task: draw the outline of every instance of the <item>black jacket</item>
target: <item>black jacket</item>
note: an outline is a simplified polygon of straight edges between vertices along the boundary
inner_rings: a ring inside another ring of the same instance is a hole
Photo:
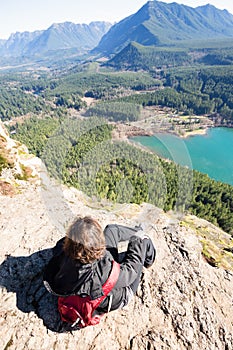
[[[74,294],[83,295],[90,295],[92,299],[98,298],[99,296],[103,295],[102,286],[107,279],[111,271],[113,255],[117,261],[116,255],[118,243],[121,241],[129,240],[128,247],[123,261],[121,264],[119,277],[114,288],[111,292],[112,296],[112,301],[111,310],[115,310],[125,303],[127,296],[127,289],[138,277],[139,272],[141,273],[145,258],[144,247],[142,243],[142,239],[134,235],[138,229],[133,229],[118,225],[108,225],[105,229],[106,249],[104,257],[92,264],[82,264],[66,256],[63,250],[64,237],[58,242],[54,248],[54,255],[45,270],[44,275],[44,282],[49,291],[60,296],[66,296]],[[108,311],[108,296],[99,306],[98,311],[102,313]]]

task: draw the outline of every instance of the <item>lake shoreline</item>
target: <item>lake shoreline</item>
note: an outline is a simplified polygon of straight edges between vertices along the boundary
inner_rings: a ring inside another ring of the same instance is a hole
[[[174,130],[167,128],[159,129],[151,129],[143,127],[143,122],[137,123],[132,122],[130,123],[110,123],[114,125],[114,130],[112,135],[113,139],[122,140],[130,139],[130,138],[138,136],[149,136],[147,137],[153,136],[157,134],[166,134],[173,135],[182,139],[186,139],[190,137],[196,136],[198,135],[203,136],[207,135],[207,134],[210,129],[221,128],[233,129],[233,126],[225,125],[209,125],[203,126],[199,129],[189,130],[183,129],[178,132]]]
[[[232,158],[233,128],[221,127],[215,127],[205,130],[208,136],[206,137],[203,129],[201,133],[194,133],[185,137],[178,137],[173,133],[164,132],[160,133],[156,133],[151,137],[138,136],[130,139],[131,143],[146,150],[147,149],[156,154],[158,157],[172,161],[183,166],[191,166],[191,168],[206,174],[213,179],[233,186],[233,167]]]
[[[197,115],[189,116],[175,115],[168,109],[155,107],[153,108],[145,108],[143,111],[143,116],[140,120],[125,122],[109,122],[114,126],[113,139],[123,140],[136,136],[152,136],[158,133],[162,134],[163,133],[171,134],[181,138],[186,138],[191,136],[200,135],[205,135],[211,127],[215,127],[215,122],[206,116],[195,116]]]
[[[167,132],[167,133],[175,135],[181,138],[185,138],[184,139],[194,136],[199,135],[203,136],[207,134],[209,129],[211,128],[209,127],[205,127],[207,128],[198,129],[190,131],[184,131],[186,132],[182,135],[177,133],[173,133]]]
[[[148,129],[130,124],[113,123],[114,127],[115,127],[113,133],[113,139],[122,140],[130,139],[130,138],[138,136],[148,136],[148,137],[152,136],[156,134],[168,134],[176,136],[181,138],[184,139],[194,136],[199,135],[203,135],[203,136],[207,134],[209,129],[215,127],[213,126],[208,126],[204,128],[187,131],[188,130],[183,130],[183,133],[173,131],[169,129],[155,130],[148,130]]]

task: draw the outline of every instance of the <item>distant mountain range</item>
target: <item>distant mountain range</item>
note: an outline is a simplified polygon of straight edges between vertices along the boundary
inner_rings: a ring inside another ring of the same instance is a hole
[[[191,42],[191,40],[204,40],[233,38],[233,16],[226,10],[220,10],[211,5],[200,6],[196,8],[178,4],[174,2],[169,4],[154,0],[155,1],[149,1],[134,14],[113,25],[107,22],[93,22],[89,24],[76,24],[69,22],[51,25],[48,29],[40,31],[18,33],[12,34],[8,40],[0,40],[0,53],[1,57],[27,57],[40,56],[62,50],[71,51],[77,54],[81,54],[89,52],[96,55],[111,57],[125,48],[131,43],[137,43],[144,46],[177,46],[185,41]]]
[[[112,24],[108,22],[91,22],[89,25],[85,24],[76,24],[69,22],[57,24],[51,25],[48,29],[40,31],[30,32],[18,32],[11,35],[8,40],[0,40],[0,56],[25,56],[40,55],[51,51],[73,49],[75,48],[80,53],[93,49],[99,42],[103,35],[108,31]]]
[[[195,8],[175,3],[169,4],[154,0],[156,1],[149,1],[136,13],[124,19],[111,27],[109,31],[104,35],[99,44],[94,51],[103,55],[108,55],[119,52],[131,42],[135,42],[147,46],[154,45],[158,46],[176,44],[182,41],[190,40],[216,39],[233,37],[233,16],[227,10],[220,10],[211,5],[202,6]]]

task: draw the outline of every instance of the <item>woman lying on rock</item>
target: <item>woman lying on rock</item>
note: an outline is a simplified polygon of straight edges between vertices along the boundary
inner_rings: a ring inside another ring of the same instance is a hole
[[[61,315],[61,319],[71,325],[71,329],[75,329],[97,324],[102,316],[108,312],[126,306],[137,290],[140,280],[141,274],[143,267],[149,267],[153,264],[156,253],[155,249],[151,240],[144,232],[141,227],[129,228],[124,226],[112,224],[107,226],[103,231],[99,223],[90,217],[77,218],[69,228],[65,237],[58,241],[54,249],[54,255],[45,270],[44,275],[44,283],[47,289],[52,293],[58,296],[58,308]],[[128,241],[127,249],[125,253],[118,253],[118,248],[119,242]]]

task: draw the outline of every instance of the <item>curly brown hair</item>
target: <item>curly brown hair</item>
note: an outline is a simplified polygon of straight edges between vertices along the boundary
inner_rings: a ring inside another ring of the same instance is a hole
[[[103,231],[100,225],[97,221],[90,217],[87,216],[82,218],[80,217],[75,220],[68,229],[64,243],[64,247],[63,247],[65,254],[73,259],[77,260],[83,264],[93,263],[96,260],[100,259],[104,255],[105,249],[105,239]]]

